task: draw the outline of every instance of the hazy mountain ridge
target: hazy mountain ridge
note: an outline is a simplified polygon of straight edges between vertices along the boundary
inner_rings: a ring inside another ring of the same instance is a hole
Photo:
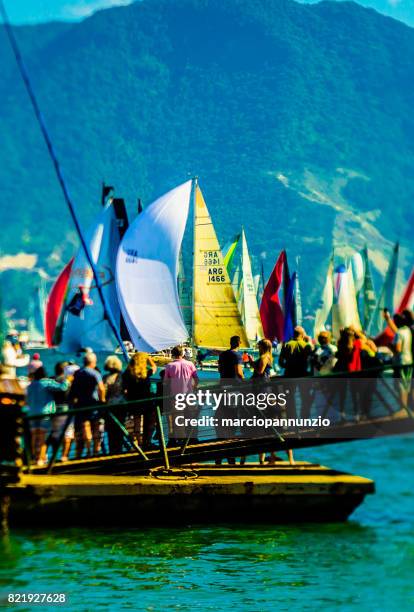
[[[137,194],[147,202],[187,178],[188,174],[197,174],[221,239],[225,239],[243,223],[254,256],[265,253],[268,273],[278,250],[286,246],[291,255],[299,255],[306,264],[302,272],[305,296],[316,297],[332,245],[372,243],[378,267],[383,268],[392,241],[398,238],[409,249],[412,231],[414,182],[411,169],[414,163],[413,68],[414,30],[352,3],[297,4],[289,0],[264,0],[224,3],[213,0],[181,0],[173,5],[165,0],[146,0],[128,7],[102,11],[79,24],[50,24],[16,29],[32,75],[33,81],[84,226],[89,223],[98,205],[100,181],[104,178],[127,197],[132,212]],[[20,81],[10,78],[0,83],[3,150],[0,172],[4,200],[14,205],[1,208],[0,221],[10,229],[1,241],[1,254],[23,251],[39,253],[39,263],[53,273],[70,255],[77,241]],[[23,295],[21,287],[8,292],[10,300]],[[13,287],[9,273],[6,285]],[[288,185],[279,179],[287,176]]]

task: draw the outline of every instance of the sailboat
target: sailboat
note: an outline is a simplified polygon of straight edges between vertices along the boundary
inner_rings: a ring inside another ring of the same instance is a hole
[[[396,308],[396,313],[401,313],[405,310],[413,311],[414,301],[414,268]],[[379,346],[383,346],[390,347],[393,341],[395,335],[393,331],[387,326],[382,333],[376,336],[375,343]]]
[[[377,299],[376,298],[369,258],[368,249],[366,245],[362,252],[363,263],[364,267],[364,277],[362,289],[363,302],[362,309],[362,316],[364,329],[367,329],[375,308]]]
[[[251,347],[255,345],[259,339],[264,337],[263,331],[257,299],[257,289],[253,278],[251,260],[243,227],[241,233],[235,237],[232,241],[223,247],[224,262],[228,272],[231,276],[236,249],[241,240],[241,250],[240,259],[235,267],[232,279],[232,285],[236,300],[245,330]]]
[[[240,234],[238,234],[228,243],[223,246],[222,250],[224,261],[224,263],[230,275],[232,268],[233,262],[236,250],[240,240]]]
[[[406,309],[413,310],[414,306],[414,267],[399,303],[397,310],[397,312],[401,312]]]
[[[34,295],[30,298],[29,303],[28,330],[29,342],[32,347],[38,345],[44,346],[45,340],[45,317],[47,294],[44,280],[40,279],[39,285],[36,288]]]
[[[239,312],[241,312],[242,287],[242,279],[241,266],[239,263],[235,268],[234,273],[232,277],[232,285],[237,304],[238,304]]]
[[[264,290],[265,284],[264,265],[262,260],[261,265],[260,274],[256,274],[254,277],[254,281],[256,292],[257,299],[259,307],[261,302]]]
[[[241,344],[244,348],[249,346],[245,330],[241,320],[234,293],[212,221],[201,191],[197,183],[195,184],[194,195],[194,248],[193,303],[194,310],[193,327],[193,342],[196,346],[220,348],[228,347],[231,336],[238,335],[241,339]]]
[[[178,289],[180,306],[183,317],[183,319],[190,336],[192,333],[192,324],[193,320],[192,309],[191,281],[188,277],[182,253],[180,250],[178,281]]]
[[[258,339],[264,338],[264,334],[257,300],[257,295],[252,272],[251,260],[248,248],[244,229],[243,228],[241,236],[242,242],[241,267],[242,271],[241,296],[241,309],[242,319],[250,345],[254,345]]]
[[[390,262],[387,270],[382,288],[374,310],[373,311],[367,327],[367,332],[369,336],[377,336],[384,330],[384,321],[382,315],[383,309],[387,308],[392,312],[394,312],[394,304],[399,252],[399,245],[397,242],[394,247]]]
[[[320,332],[324,330],[333,305],[334,286],[333,285],[334,263],[334,258],[332,253],[328,266],[326,277],[326,279],[322,293],[321,299],[315,314],[314,333],[314,338],[317,338]]]
[[[286,319],[291,318],[292,314],[291,310],[287,311],[288,297],[291,280],[289,273],[286,250],[283,250],[280,254],[264,289],[263,295],[260,306],[260,315],[263,327],[265,337],[272,341],[283,342],[285,339],[286,323]],[[291,300],[291,307],[294,301]]]
[[[334,338],[338,338],[341,328],[351,326],[357,329],[361,328],[358,310],[356,294],[354,280],[351,265],[347,266],[341,263],[334,271],[334,287],[332,313],[332,330]]]
[[[295,302],[294,306],[295,308],[295,315],[296,325],[302,326],[303,320],[302,299],[302,295],[300,287],[299,274],[296,270],[295,277],[295,283],[294,290]],[[299,256],[296,260],[297,270],[299,267]]]
[[[198,347],[215,348],[227,347],[231,336],[240,335],[242,346],[247,347],[248,342],[238,309],[234,293],[212,221],[197,180],[193,178],[160,197],[143,211],[130,226],[123,239],[119,248],[116,266],[116,275],[119,304],[133,343],[138,350],[156,352],[187,341]],[[187,329],[180,301],[179,279],[181,246],[190,210],[190,204],[194,205],[192,298],[192,329]]]
[[[50,348],[59,343],[60,339],[60,334],[63,314],[68,285],[74,260],[73,257],[65,266],[58,276],[49,293],[46,304],[44,325],[46,345]]]
[[[69,353],[79,351],[82,347],[90,346],[97,351],[112,351],[114,347],[114,336],[106,317],[96,286],[93,281],[93,274],[83,249],[80,248],[71,267],[69,279],[67,285],[64,309],[64,316],[62,328],[62,337],[59,347],[62,352]],[[122,232],[127,222],[125,208],[122,199],[110,200],[106,202],[93,225],[86,234],[86,240],[94,263],[97,267],[107,307],[114,320],[121,326],[121,317],[118,302],[115,283],[115,266],[116,256]]]

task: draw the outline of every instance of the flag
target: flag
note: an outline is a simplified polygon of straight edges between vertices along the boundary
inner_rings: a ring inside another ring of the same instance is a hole
[[[296,319],[295,296],[295,290],[297,279],[297,274],[295,271],[290,278],[285,298],[285,308],[284,329],[283,340],[287,341],[293,338],[293,334],[294,328],[297,323]]]

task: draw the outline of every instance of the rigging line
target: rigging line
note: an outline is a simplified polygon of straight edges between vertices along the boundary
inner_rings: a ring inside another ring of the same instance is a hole
[[[105,313],[105,316],[122,350],[124,358],[128,362],[129,358],[122,339],[111,312],[107,306],[100,281],[98,272],[82,232],[76,212],[57,157],[43,116],[41,112],[30,81],[28,73],[7,14],[3,0],[0,0],[0,13],[3,19],[6,32],[11,46],[23,81],[34,111],[39,126],[44,139],[56,173],[58,181],[78,234],[88,262],[91,267],[100,299]]]

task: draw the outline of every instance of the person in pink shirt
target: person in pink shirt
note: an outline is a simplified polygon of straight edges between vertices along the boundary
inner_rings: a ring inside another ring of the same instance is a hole
[[[189,360],[184,359],[184,349],[180,346],[176,346],[172,350],[173,361],[166,365],[164,376],[164,384],[166,389],[167,395],[172,396],[181,393],[188,393],[193,391],[197,386],[199,381],[195,365]],[[176,434],[179,433],[182,438],[183,432],[178,432],[173,419],[176,415],[174,408],[172,403],[168,416],[169,430],[169,446],[177,444]]]

